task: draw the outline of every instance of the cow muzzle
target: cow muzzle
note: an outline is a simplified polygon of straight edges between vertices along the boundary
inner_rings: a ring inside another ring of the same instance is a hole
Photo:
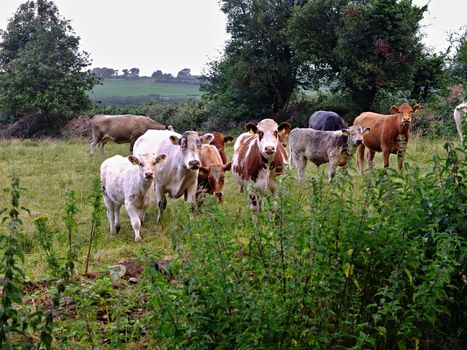
[[[200,162],[197,160],[191,160],[193,161],[189,161],[188,166],[189,169],[194,170],[198,170],[200,167]]]
[[[360,145],[364,142],[360,139],[358,139],[356,142],[357,145]]]
[[[265,154],[269,155],[273,155],[275,152],[275,147],[273,146],[266,146],[264,149]]]
[[[150,180],[152,180],[154,177],[154,173],[152,172],[145,172],[144,177],[145,175],[145,179]]]

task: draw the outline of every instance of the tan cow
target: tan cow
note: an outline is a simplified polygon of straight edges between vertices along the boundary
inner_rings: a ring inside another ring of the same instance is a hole
[[[149,129],[162,130],[173,130],[172,126],[166,126],[146,116],[134,115],[97,115],[92,118],[91,123],[92,138],[90,146],[90,152],[92,156],[94,153],[94,146],[98,145],[101,153],[104,154],[104,147],[107,142],[111,140],[117,143],[130,143],[130,152],[132,152],[135,141]]]
[[[224,164],[219,151],[212,143],[210,145],[201,145],[201,153],[200,155],[201,165],[198,178],[198,189],[197,194],[200,198],[200,202],[204,194],[213,194],[217,197],[219,202],[222,202],[225,172],[231,170],[231,162]]]
[[[370,128],[371,132],[363,136],[363,144],[358,147],[357,152],[357,162],[361,173],[363,174],[364,160],[364,151],[366,146],[369,151],[368,158],[370,170],[373,166],[373,160],[376,152],[383,152],[383,157],[384,167],[389,167],[389,157],[390,153],[397,154],[398,160],[398,166],[401,171],[405,155],[406,146],[410,136],[410,130],[412,123],[412,115],[421,108],[418,104],[412,108],[408,103],[404,103],[399,106],[392,106],[391,109],[395,114],[387,115],[379,114],[371,112],[365,112],[359,115],[354,121],[353,125],[358,125]]]

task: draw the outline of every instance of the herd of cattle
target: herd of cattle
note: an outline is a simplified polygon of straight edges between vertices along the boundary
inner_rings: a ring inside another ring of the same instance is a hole
[[[264,119],[257,123],[245,124],[246,131],[235,139],[232,161],[228,163],[224,148],[225,143],[233,140],[232,136],[226,136],[220,132],[206,133],[187,131],[182,134],[175,132],[171,126],[164,125],[142,116],[119,115],[115,116],[99,115],[94,117],[91,122],[93,138],[89,147],[92,155],[96,144],[102,153],[105,144],[109,139],[118,142],[129,142],[132,154],[127,157],[117,155],[107,159],[101,164],[100,175],[111,233],[117,233],[120,228],[120,207],[125,204],[135,235],[135,241],[141,241],[141,225],[146,211],[155,202],[159,208],[158,223],[167,205],[166,194],[173,198],[183,198],[194,205],[200,205],[207,194],[215,195],[222,202],[225,172],[230,170],[241,191],[248,187],[249,207],[258,212],[261,208],[261,198],[268,190],[274,193],[277,179],[289,164],[297,169],[300,180],[304,180],[304,171],[308,160],[318,165],[329,163],[328,180],[330,184],[335,174],[337,166],[345,167],[356,151],[359,172],[363,173],[365,148],[368,148],[368,158],[370,170],[376,152],[383,152],[384,167],[389,166],[389,154],[397,154],[399,169],[402,169],[404,157],[412,123],[412,115],[420,109],[419,105],[411,106],[406,102],[398,106],[391,106],[392,114],[388,115],[366,112],[358,116],[350,128],[335,112],[317,111],[309,118],[309,128],[296,128],[291,131],[291,125],[285,121],[279,125],[272,119]],[[467,103],[456,107],[455,115],[467,112]]]

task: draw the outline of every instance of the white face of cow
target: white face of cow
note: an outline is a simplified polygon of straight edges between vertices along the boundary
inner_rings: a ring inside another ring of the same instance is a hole
[[[355,146],[359,145],[363,143],[363,135],[365,135],[369,133],[370,132],[370,128],[365,128],[359,125],[354,125],[356,126],[351,126],[350,128],[342,130],[343,135],[348,137],[347,144],[350,145]]]
[[[199,136],[197,132],[193,131],[188,131],[183,134],[181,138],[173,135],[169,137],[171,141],[174,145],[179,145],[182,152],[183,162],[186,169],[195,170],[199,169],[201,164],[200,159],[201,144],[209,144],[214,138],[213,134],[208,133],[203,135],[204,136]]]
[[[270,119],[263,119],[256,125],[250,123],[246,124],[245,129],[251,133],[255,133],[258,137],[257,139],[260,152],[265,158],[269,159],[273,158],[277,149],[279,142],[279,134],[287,135],[290,131],[291,127],[289,123],[283,123],[279,126],[274,120]]]
[[[133,155],[128,156],[129,161],[133,164],[138,166],[140,177],[147,181],[151,181],[154,179],[154,175],[156,170],[156,165],[163,162],[167,155],[163,154],[159,155],[156,158],[155,154],[142,154],[137,157]]]

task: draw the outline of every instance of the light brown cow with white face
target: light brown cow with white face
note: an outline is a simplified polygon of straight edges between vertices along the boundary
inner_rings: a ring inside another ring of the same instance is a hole
[[[370,128],[371,132],[363,136],[363,145],[360,145],[357,151],[357,162],[361,173],[363,173],[364,161],[364,151],[366,146],[369,151],[368,159],[371,170],[373,166],[373,160],[376,152],[383,152],[383,157],[384,167],[389,167],[389,155],[392,153],[398,155],[398,167],[402,171],[403,161],[405,156],[406,146],[410,136],[410,130],[412,123],[412,115],[421,108],[418,104],[412,107],[407,103],[404,103],[399,106],[392,106],[391,110],[395,113],[390,115],[386,115],[370,112],[365,112],[359,115],[354,121],[353,125],[358,125]]]
[[[232,163],[232,171],[234,179],[242,190],[247,184],[252,184],[252,193],[249,194],[250,208],[258,212],[261,207],[261,196],[269,189],[273,194],[275,191],[275,178],[282,173],[282,169],[287,162],[288,156],[279,136],[280,134],[287,135],[290,131],[291,127],[289,123],[283,123],[279,125],[273,120],[268,118],[262,120],[257,124],[248,123],[244,126],[248,133],[243,133],[238,137],[234,146],[234,153]],[[276,158],[276,154],[282,156]]]

